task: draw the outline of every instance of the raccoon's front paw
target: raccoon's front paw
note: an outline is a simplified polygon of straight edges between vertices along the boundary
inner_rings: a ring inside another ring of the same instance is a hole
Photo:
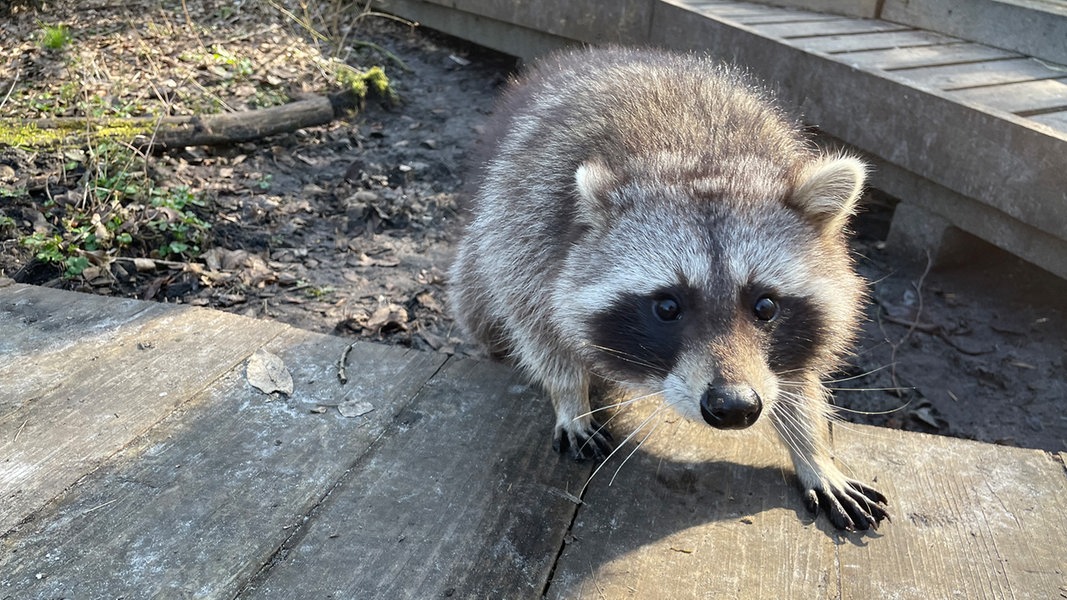
[[[613,448],[613,439],[609,432],[595,420],[589,419],[586,423],[576,420],[570,422],[565,425],[557,425],[554,435],[553,448],[558,453],[566,453],[573,459],[577,461],[593,460],[597,461],[602,460],[610,454]]]
[[[816,485],[804,490],[804,500],[808,510],[817,516],[821,508],[824,508],[832,524],[839,529],[850,531],[876,529],[882,520],[891,520],[885,506],[888,500],[882,493],[858,481],[846,479],[839,485],[823,479]]]

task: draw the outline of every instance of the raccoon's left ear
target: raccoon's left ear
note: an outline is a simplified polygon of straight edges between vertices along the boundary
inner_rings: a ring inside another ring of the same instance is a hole
[[[811,220],[821,227],[824,233],[836,233],[841,231],[845,226],[849,217],[855,212],[857,202],[861,195],[867,171],[866,164],[852,156],[824,156],[804,168],[798,178],[796,187],[788,203],[798,209]]]
[[[590,159],[579,166],[575,173],[575,183],[578,194],[578,219],[596,228],[606,225],[611,201],[609,195],[618,183],[615,174],[600,159]]]

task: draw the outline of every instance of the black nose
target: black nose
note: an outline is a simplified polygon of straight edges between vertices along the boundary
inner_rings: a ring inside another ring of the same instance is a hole
[[[709,386],[701,397],[700,406],[701,413],[704,419],[709,425],[721,429],[742,429],[751,426],[758,418],[762,410],[762,403],[758,393],[746,386]]]

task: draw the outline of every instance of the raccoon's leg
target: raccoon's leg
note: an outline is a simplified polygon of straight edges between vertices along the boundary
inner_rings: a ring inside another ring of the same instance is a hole
[[[576,371],[577,378],[556,379],[547,387],[555,410],[556,420],[553,441],[553,447],[556,452],[566,453],[575,460],[603,460],[613,449],[613,441],[609,431],[590,415],[589,388],[588,377]]]
[[[566,453],[575,460],[603,460],[611,451],[613,446],[611,434],[590,415],[589,391],[590,385],[589,376],[572,362],[555,356],[537,361],[527,359],[532,356],[537,356],[532,348],[520,346],[519,359],[540,382],[550,396],[556,417],[552,447],[559,453]]]
[[[828,405],[825,400],[825,392],[820,384],[814,383],[795,390],[787,390],[775,404],[771,414],[776,430],[789,448],[806,506],[815,515],[824,508],[832,524],[839,529],[852,530],[876,529],[882,520],[890,517],[884,505],[888,502],[885,496],[870,486],[848,478],[833,464],[829,448]]]

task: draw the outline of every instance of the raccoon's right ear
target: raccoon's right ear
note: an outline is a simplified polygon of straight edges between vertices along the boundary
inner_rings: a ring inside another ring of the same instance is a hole
[[[580,221],[596,228],[606,225],[608,221],[608,214],[611,201],[610,193],[618,184],[617,178],[607,165],[598,159],[591,159],[580,165],[575,172],[575,183],[578,194],[578,207],[577,216]]]
[[[840,232],[845,226],[849,217],[855,212],[857,202],[861,195],[867,171],[866,164],[855,157],[844,155],[822,157],[803,169],[789,203],[818,225],[826,233],[834,234]]]

